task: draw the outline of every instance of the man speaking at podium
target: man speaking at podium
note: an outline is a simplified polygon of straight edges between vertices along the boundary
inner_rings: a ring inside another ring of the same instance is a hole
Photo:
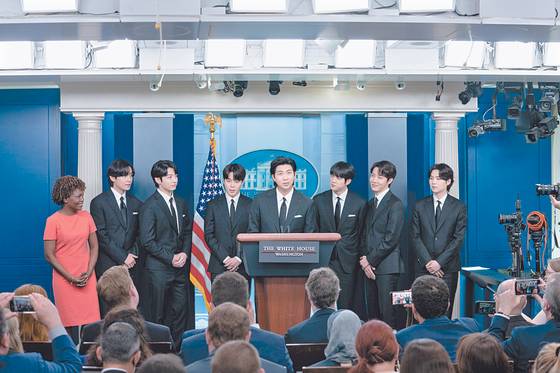
[[[276,187],[261,193],[254,199],[251,208],[248,231],[250,233],[309,233],[314,231],[314,221],[310,208],[312,201],[301,193],[295,190],[294,185],[296,169],[296,164],[293,159],[285,157],[278,157],[271,162],[270,171],[273,180]]]

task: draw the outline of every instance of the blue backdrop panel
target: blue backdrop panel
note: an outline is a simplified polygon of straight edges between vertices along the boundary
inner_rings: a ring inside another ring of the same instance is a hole
[[[0,193],[5,197],[2,204],[3,212],[0,217],[0,240],[2,244],[0,255],[0,291],[10,291],[25,283],[36,283],[46,288],[51,294],[51,268],[44,259],[42,235],[46,218],[57,209],[50,197],[52,185],[61,172],[59,99],[58,90],[9,90],[0,92],[0,169],[5,177],[0,185]]]
[[[356,172],[355,178],[349,187],[352,191],[361,195],[364,199],[368,199],[370,187],[369,186],[369,169],[367,153],[368,145],[368,122],[367,117],[363,114],[348,114],[346,117],[346,149],[347,161],[355,166]]]

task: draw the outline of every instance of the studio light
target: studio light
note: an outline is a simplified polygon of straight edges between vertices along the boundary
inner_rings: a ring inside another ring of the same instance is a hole
[[[45,41],[43,44],[44,68],[49,69],[84,69],[86,66],[86,47],[87,43],[84,41]]]
[[[34,43],[30,41],[10,41],[8,42],[0,42],[0,69],[33,69],[34,65]]]
[[[229,5],[231,13],[283,13],[287,12],[287,0],[230,0]]]
[[[560,42],[548,42],[544,43],[543,52],[543,66],[560,66]]]
[[[342,45],[338,46],[335,52],[335,68],[373,68],[375,64],[376,40],[349,40]]]
[[[101,42],[91,43],[94,50],[95,62],[95,68],[127,68],[131,69],[136,67],[137,57],[137,51],[136,42],[131,40],[118,40],[110,42]]]
[[[483,67],[487,51],[486,44],[485,42],[477,41],[448,41],[445,45],[444,66],[455,67],[480,68]]]
[[[463,91],[459,93],[458,97],[462,104],[465,105],[474,97],[480,97],[482,94],[481,82],[466,82],[465,85],[466,86],[464,90]]]
[[[280,81],[269,81],[269,94],[272,95],[278,95],[280,91],[280,85],[283,83]]]
[[[537,58],[537,46],[535,42],[530,42],[526,43],[520,42],[495,42],[495,68],[526,69],[534,68],[539,65]]]
[[[241,39],[206,39],[204,63],[205,67],[244,67],[246,49],[246,41]]]
[[[22,10],[25,13],[53,13],[74,12],[78,12],[78,0],[21,0]]]
[[[305,41],[294,39],[290,40],[274,39],[264,40],[263,47],[263,67],[292,67],[296,68],[303,67],[304,63]]]
[[[399,0],[399,9],[400,13],[413,13],[436,12],[440,12],[455,11],[455,0]]]
[[[314,13],[318,14],[327,13],[339,13],[362,12],[367,12],[369,9],[369,0],[343,0],[345,1],[337,0],[313,0],[313,7]]]

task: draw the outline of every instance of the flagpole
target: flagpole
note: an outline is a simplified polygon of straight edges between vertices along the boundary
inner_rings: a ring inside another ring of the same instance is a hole
[[[210,140],[210,146],[212,150],[214,157],[216,156],[216,142],[215,138],[216,124],[218,124],[221,128],[222,124],[222,120],[220,115],[216,115],[213,113],[208,113],[205,117],[204,121],[208,126],[209,124]]]

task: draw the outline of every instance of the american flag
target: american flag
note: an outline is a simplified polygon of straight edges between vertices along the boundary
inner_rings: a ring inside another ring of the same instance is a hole
[[[222,187],[219,170],[216,161],[211,145],[204,171],[202,183],[199,198],[194,217],[193,226],[190,276],[190,280],[202,294],[208,311],[211,300],[211,295],[210,291],[211,287],[210,276],[207,270],[210,257],[210,250],[204,239],[204,219],[207,203],[224,193]]]

